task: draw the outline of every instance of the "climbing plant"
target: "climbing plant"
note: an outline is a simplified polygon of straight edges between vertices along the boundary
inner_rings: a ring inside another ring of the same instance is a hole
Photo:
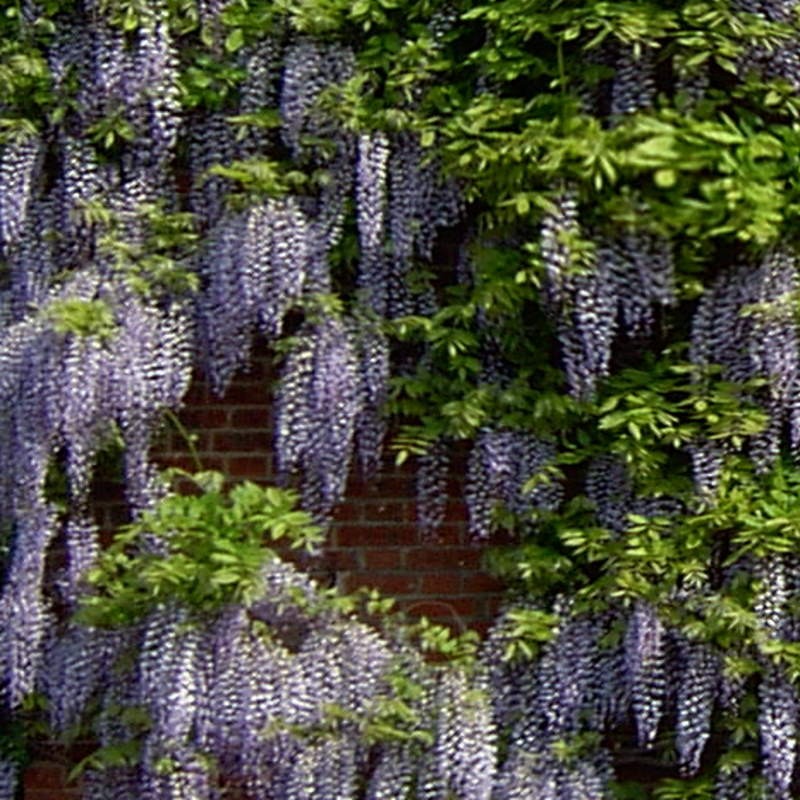
[[[562,799],[652,793],[658,798],[790,798],[798,791],[800,346],[797,327],[800,128],[800,22],[791,0],[673,0],[664,3],[515,0],[17,0],[0,15],[0,321],[0,515],[8,535],[0,609],[0,675],[5,718],[40,693],[56,730],[91,724],[101,752],[86,764],[86,797],[212,798],[238,791],[271,798]],[[515,545],[490,552],[489,561],[511,586],[507,607],[470,665],[426,666],[412,638],[373,629],[272,552],[260,536],[325,531],[352,468],[369,477],[381,462],[387,438],[399,459],[416,459],[420,529],[432,536],[441,522],[449,455],[456,441],[469,443],[465,498],[475,539],[508,529]],[[219,394],[265,339],[281,360],[275,395],[274,447],[280,480],[300,497],[247,486],[226,494],[215,478],[199,498],[175,495],[160,480],[149,450],[164,413],[179,408],[197,363]],[[98,459],[112,452],[120,459],[132,523],[103,551],[90,502]],[[656,785],[626,786],[615,755],[623,748],[660,759],[672,776]],[[0,747],[0,787],[11,796],[17,761],[13,747]]]

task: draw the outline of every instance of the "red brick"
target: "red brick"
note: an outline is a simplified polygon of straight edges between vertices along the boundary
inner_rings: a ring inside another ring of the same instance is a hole
[[[481,619],[485,619],[494,622],[502,609],[507,608],[509,596],[508,589],[502,592],[471,595],[475,598],[480,610],[476,616]]]
[[[335,535],[336,544],[341,547],[356,546],[404,546],[416,544],[418,540],[418,530],[412,525],[375,525],[351,523],[337,528]]]
[[[131,520],[130,510],[126,504],[121,501],[118,503],[111,503],[102,506],[98,510],[98,519],[101,529],[110,530],[129,523]]]
[[[271,419],[269,410],[261,407],[253,407],[251,408],[232,408],[230,416],[230,423],[232,428],[245,428],[268,429],[271,425]]]
[[[396,546],[395,548],[384,548],[378,549],[366,548],[362,551],[363,555],[364,567],[368,569],[392,569],[403,568],[405,565],[405,550]]]
[[[330,549],[325,552],[322,557],[322,561],[326,568],[335,571],[343,571],[354,570],[362,568],[361,561],[358,550],[352,548],[347,549]]]
[[[189,388],[184,397],[184,404],[188,406],[195,406],[210,402],[210,396],[208,387],[205,382],[195,380],[191,383]]]
[[[66,772],[65,768],[61,765],[49,762],[34,762],[26,768],[23,780],[25,791],[26,799],[30,790],[36,790],[40,792],[47,790],[59,790],[65,788]]]
[[[370,499],[374,500],[380,497],[376,487],[376,483],[374,479],[364,479],[361,474],[358,466],[354,462],[351,466],[347,482],[345,497],[345,502],[350,503],[360,503],[365,499]]]
[[[214,431],[212,437],[213,451],[220,453],[251,452],[266,452],[271,446],[268,438],[258,433],[235,431]]]
[[[478,634],[481,639],[485,639],[492,625],[492,619],[488,619],[486,620],[474,620],[469,622],[469,627]]]
[[[421,579],[420,592],[423,594],[435,597],[443,597],[447,595],[454,595],[459,594],[462,590],[462,575],[459,573],[444,573],[424,574]]]
[[[425,617],[438,621],[452,623],[461,628],[469,620],[475,616],[478,611],[478,605],[474,599],[469,597],[457,597],[439,601],[430,599],[418,600],[404,600],[399,605],[410,615],[417,617]]]
[[[460,545],[465,543],[465,525],[458,523],[448,523],[446,522],[440,525],[438,529],[426,538],[423,538],[421,543],[432,548],[439,548],[443,546],[447,546]]]
[[[268,407],[268,399],[267,388],[264,382],[260,381],[253,381],[251,382],[240,382],[232,383],[223,396],[223,401],[227,404],[243,404],[241,405]]]
[[[450,499],[447,504],[445,514],[445,519],[449,522],[466,522],[468,518],[466,506],[464,502],[460,500],[456,500]]]
[[[169,440],[170,442],[169,447],[159,448],[159,455],[163,454],[168,457],[174,452],[191,453],[192,449],[196,452],[203,452],[210,449],[211,436],[208,431],[203,430],[189,431],[190,440],[188,442],[186,437],[179,432],[174,430],[170,433]]]
[[[333,512],[334,524],[334,531],[341,525],[354,521],[361,520],[361,510],[359,505],[352,503],[346,502],[336,507]]]
[[[416,593],[418,582],[416,577],[410,574],[392,574],[377,572],[356,572],[346,576],[345,581],[346,591],[351,592],[363,587],[375,588],[388,595],[407,595]]]
[[[438,549],[430,548],[415,548],[407,553],[407,567],[414,569],[435,569],[439,570],[443,568],[478,569],[481,559],[481,551],[470,547],[443,547]]]
[[[415,495],[416,495],[413,477],[395,473],[388,474],[382,473],[374,482],[377,491],[381,496],[389,498],[409,498],[415,501]]]
[[[238,478],[258,480],[262,480],[266,479],[269,473],[267,459],[262,456],[230,456],[225,459],[225,470],[226,474],[234,478]]]
[[[483,572],[463,574],[463,585],[465,593],[484,593],[501,592],[507,587],[503,582]]]
[[[416,464],[413,458],[398,468],[394,463],[394,454],[386,451],[379,474],[366,481],[353,468],[346,499],[335,511],[329,548],[309,567],[330,582],[347,586],[360,582],[378,586],[390,594],[399,594],[404,604],[450,624],[468,623],[484,626],[495,612],[503,589],[500,582],[480,571],[482,548],[470,545],[466,524],[466,511],[461,498],[468,446],[454,451],[447,486],[447,519],[436,537],[423,541],[416,524],[415,477]],[[238,372],[223,398],[214,395],[202,373],[196,374],[180,417],[187,429],[201,434],[197,444],[203,467],[221,469],[233,479],[248,478],[264,482],[271,480],[273,463],[270,382],[275,372],[271,354],[263,342],[258,342],[251,369]],[[158,457],[162,463],[178,464],[191,471],[197,468],[188,454],[186,445],[175,431],[167,427]],[[118,485],[109,490],[108,502],[99,509],[111,520],[112,509],[119,509],[117,516],[127,515]],[[454,620],[453,611],[463,620]]]
[[[192,406],[181,412],[180,417],[183,424],[189,428],[220,428],[225,427],[228,423],[228,411],[223,407],[211,406],[207,407],[197,406]]]
[[[499,592],[494,594],[488,594],[477,596],[481,608],[480,617],[490,620],[494,620],[507,597],[504,592]]]
[[[123,486],[121,482],[110,476],[106,479],[101,475],[96,478],[92,488],[93,492],[93,500],[97,503],[109,503],[114,504],[122,502],[124,497]]]
[[[268,358],[256,356],[250,360],[248,364],[237,373],[232,382],[234,384],[242,381],[263,380],[267,378],[273,372]]]
[[[378,521],[390,520],[395,521],[416,521],[416,506],[414,502],[408,501],[402,501],[382,500],[376,500],[364,501],[362,505],[364,519]]]

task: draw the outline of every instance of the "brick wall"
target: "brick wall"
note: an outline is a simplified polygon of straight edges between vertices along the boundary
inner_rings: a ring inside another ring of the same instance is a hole
[[[52,754],[48,759],[48,752],[43,752],[40,757],[32,761],[25,771],[23,793],[24,800],[80,800],[81,795],[79,785],[67,782],[67,778],[70,768],[63,760],[57,758],[58,754]]]
[[[335,522],[322,555],[308,566],[322,580],[349,592],[361,586],[373,587],[396,597],[400,607],[417,616],[422,615],[457,626],[484,630],[494,617],[502,595],[503,586],[481,569],[482,548],[470,541],[466,529],[466,512],[461,495],[463,463],[454,467],[448,489],[449,498],[445,522],[435,540],[422,537],[417,527],[413,465],[396,468],[392,454],[387,452],[380,473],[368,482],[352,476],[346,497],[335,513]],[[195,453],[202,469],[217,469],[234,478],[266,482],[273,480],[270,385],[272,381],[271,356],[265,351],[253,357],[251,367],[237,376],[224,396],[216,397],[202,376],[195,378],[179,420],[192,439]],[[161,441],[162,462],[193,470],[198,467],[184,434],[172,425]]]
[[[491,621],[501,600],[503,587],[481,569],[482,548],[469,541],[460,484],[464,469],[454,466],[449,484],[446,520],[436,540],[422,538],[417,528],[413,465],[397,468],[388,453],[379,474],[369,483],[352,477],[345,500],[335,512],[335,521],[322,554],[305,564],[320,580],[348,592],[365,585],[397,598],[399,607],[415,617],[423,615],[461,630],[469,627],[483,632]],[[237,376],[223,398],[215,396],[202,376],[196,376],[178,418],[180,425],[169,424],[157,445],[160,462],[189,470],[216,469],[234,478],[268,482],[273,478],[270,387],[272,376],[271,357],[266,351],[253,358],[251,368]],[[41,746],[24,775],[24,800],[80,800],[80,788],[66,784],[71,758],[56,748]],[[126,519],[118,484],[113,479],[99,482],[101,524],[109,529]]]

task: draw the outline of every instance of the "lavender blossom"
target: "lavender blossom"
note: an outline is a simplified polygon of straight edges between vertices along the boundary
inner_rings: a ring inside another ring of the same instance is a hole
[[[434,747],[435,768],[445,792],[450,791],[461,800],[489,800],[492,792],[495,760],[495,733],[485,692],[481,691],[480,681],[470,681],[465,673],[452,669],[441,673],[437,686],[435,704],[437,709],[436,736]]]
[[[559,321],[559,337],[568,385],[575,396],[586,398],[593,395],[598,379],[608,376],[613,342],[617,328],[617,308],[620,292],[615,292],[615,270],[619,263],[618,255],[610,245],[598,248],[596,262],[591,270],[570,275],[565,278],[572,300]],[[629,286],[624,288],[626,296],[630,290]]]
[[[714,800],[747,800],[750,796],[750,782],[752,771],[752,765],[748,763],[739,763],[719,771],[714,786]]]
[[[31,509],[17,521],[11,560],[0,600],[0,675],[2,695],[11,709],[18,708],[26,696],[34,690],[42,661],[44,648],[55,619],[43,590],[43,581],[46,551],[56,534],[56,520],[54,510],[44,503]]]
[[[15,761],[5,757],[0,757],[0,798],[8,798],[9,800],[16,796],[19,777],[19,764]]]
[[[0,155],[0,254],[7,257],[13,246],[17,243],[25,223],[32,197],[33,185],[43,157],[42,144],[35,135],[18,140],[13,140],[6,144]]]
[[[86,626],[70,624],[63,628],[55,629],[48,643],[39,680],[39,688],[47,699],[50,723],[56,732],[65,733],[80,723],[90,701],[104,691],[109,682],[114,681],[116,661],[123,651],[127,638],[122,632],[97,629]]]
[[[776,667],[768,668],[759,688],[759,727],[764,773],[768,783],[777,800],[788,800],[792,797],[791,786],[796,759],[798,702],[797,691],[785,675]]]
[[[637,55],[632,50],[622,51],[617,56],[615,66],[616,70],[612,84],[611,109],[612,118],[618,118],[652,106],[655,99],[656,89],[654,78],[655,61],[653,48],[646,47]]]
[[[303,504],[321,520],[325,519],[344,494],[352,452],[356,421],[361,411],[357,365],[351,342],[343,322],[328,316],[315,325],[307,327],[286,360],[276,398],[276,429],[275,444],[279,471],[285,478],[302,467]]]
[[[396,745],[389,745],[382,748],[379,761],[371,776],[365,795],[365,800],[410,800],[414,776],[416,754],[411,753],[408,748]]]
[[[633,499],[633,492],[630,478],[622,462],[612,456],[601,456],[592,460],[587,471],[585,482],[586,497],[594,504],[598,521],[601,525],[614,531],[621,532],[627,527],[627,518]]]
[[[308,135],[319,137],[329,133],[330,123],[319,108],[320,94],[333,83],[344,81],[352,72],[354,65],[354,56],[350,50],[341,46],[323,45],[307,37],[302,37],[287,48],[284,60],[284,71],[279,104],[282,125],[281,132],[285,143],[296,157],[304,155],[308,148],[303,138]]]
[[[710,735],[712,715],[719,677],[719,667],[718,660],[710,648],[702,643],[683,641],[682,646],[685,668],[678,684],[676,736],[676,744],[678,759],[682,772],[689,775],[695,774],[698,770],[705,745]]]
[[[416,136],[405,133],[393,138],[387,167],[389,192],[385,224],[388,229],[390,254],[385,256],[386,310],[387,316],[394,317],[412,313],[430,313],[424,307],[426,303],[425,295],[415,293],[408,282],[415,258],[430,260],[434,243],[439,229],[456,223],[462,212],[458,187],[452,182],[441,177],[439,167],[422,148]]]
[[[551,510],[557,507],[561,499],[561,487],[545,475],[537,485],[529,486],[556,455],[551,445],[524,431],[485,428],[480,431],[470,456],[467,471],[467,484],[465,494],[469,516],[469,531],[477,538],[486,538],[491,532],[495,508],[501,504],[511,512],[523,517],[536,509]]]
[[[273,108],[277,105],[278,91],[278,81],[282,51],[281,43],[277,38],[265,37],[242,51],[242,64],[246,75],[240,87],[240,113],[244,115],[257,114],[266,108]],[[272,137],[270,133],[259,126],[255,125],[246,127],[244,137],[240,145],[243,157],[255,157],[266,152],[272,143]]]
[[[759,582],[759,587],[754,604],[754,611],[763,632],[771,639],[782,639],[787,637],[791,623],[789,608],[791,597],[785,557],[780,554],[770,554],[755,565],[755,576]]]
[[[385,220],[387,200],[387,165],[389,157],[389,143],[382,131],[371,134],[363,134],[358,141],[358,152],[356,190],[357,220],[361,253],[359,284],[367,291],[367,304],[376,314],[383,315],[387,311],[387,274],[384,251],[385,237]]]
[[[554,199],[553,207],[542,220],[540,245],[546,280],[545,288],[548,301],[556,308],[568,300],[568,287],[570,271],[574,269],[572,252],[570,248],[570,240],[579,234],[578,203],[574,190],[566,190]]]
[[[285,794],[286,800],[328,800],[328,798],[351,798],[355,796],[358,777],[356,767],[356,747],[353,736],[343,735],[330,735],[325,741],[312,743],[302,749],[291,769],[291,774]]]
[[[313,236],[308,220],[292,198],[256,204],[243,214],[226,214],[211,232],[206,252],[201,257],[200,270],[206,281],[206,288],[199,304],[199,311],[207,352],[208,370],[216,394],[223,394],[236,370],[247,363],[254,334],[257,328],[272,338],[281,334],[285,314],[302,293],[313,255],[309,240]]]
[[[31,201],[28,215],[19,242],[7,255],[10,280],[9,290],[12,314],[15,321],[21,321],[29,314],[32,307],[44,305],[50,300],[54,276],[61,270],[68,267],[54,241],[54,234],[59,228],[59,209],[54,197],[33,197]]]
[[[197,113],[188,119],[186,124],[191,175],[191,183],[188,195],[189,208],[196,216],[203,230],[210,230],[221,218],[225,209],[225,196],[228,189],[228,181],[220,176],[209,174],[210,168],[216,165],[229,163],[236,158],[236,146],[233,129],[221,112]]]
[[[617,326],[618,289],[615,274],[623,263],[618,248],[608,243],[602,244],[593,255],[585,255],[586,263],[579,263],[575,247],[581,234],[577,197],[573,190],[567,189],[554,199],[553,207],[542,219],[540,238],[541,255],[545,271],[544,297],[548,312],[556,318],[559,342],[570,392],[577,397],[588,397],[593,394],[597,380],[608,374],[612,345]]]
[[[137,800],[141,799],[142,784],[140,770],[134,766],[111,768],[88,768],[82,778],[82,797],[86,800]]]
[[[354,321],[351,336],[358,364],[360,380],[361,413],[358,418],[355,435],[362,476],[369,477],[375,474],[380,464],[387,425],[384,415],[384,407],[388,398],[388,390],[390,370],[389,342],[378,324],[360,320]]]
[[[417,522],[423,536],[434,536],[445,520],[448,498],[448,480],[450,464],[449,444],[445,438],[438,438],[425,452],[419,456],[415,482],[417,514]]]
[[[653,607],[644,602],[637,602],[630,619],[625,644],[633,709],[638,741],[641,746],[649,747],[653,744],[663,711],[664,698],[667,687],[667,676],[665,672],[665,631]]]
[[[645,232],[635,232],[626,235],[616,247],[616,259],[612,260],[611,269],[617,282],[616,293],[620,306],[620,318],[621,326],[629,336],[650,333],[654,322],[653,305],[668,306],[675,304],[674,267],[670,243]]]

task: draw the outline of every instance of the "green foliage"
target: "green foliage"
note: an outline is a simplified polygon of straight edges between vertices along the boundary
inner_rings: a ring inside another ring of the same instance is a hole
[[[25,727],[20,718],[9,719],[5,713],[0,718],[2,725],[0,729],[0,760],[22,765],[26,760],[27,754]]]
[[[228,165],[216,165],[209,170],[210,174],[219,176],[240,184],[246,195],[282,196],[288,193],[291,189],[300,189],[307,181],[309,176],[297,170],[289,170],[275,161],[264,159],[252,159],[247,161],[235,161]],[[228,195],[230,199],[235,199],[235,196]]]
[[[422,652],[433,654],[438,658],[456,663],[470,664],[476,655],[479,638],[476,632],[471,630],[465,630],[456,634],[451,626],[435,623],[423,616],[418,622],[408,623],[405,633],[417,641]]]
[[[538,609],[528,608],[517,608],[510,611],[508,615],[509,626],[508,627],[509,643],[506,649],[505,657],[510,660],[519,658],[530,660],[537,656],[542,646],[553,638],[558,621],[558,616]]]
[[[70,771],[68,777],[68,782],[76,781],[86,770],[103,770],[136,765],[141,757],[141,742],[136,739],[131,739],[100,747],[79,761]]]
[[[602,444],[626,464],[633,476],[640,480],[654,475],[664,488],[664,468],[669,462],[669,453],[698,440],[707,439],[740,450],[748,438],[762,432],[767,423],[766,413],[753,402],[754,393],[764,384],[762,380],[734,383],[719,379],[719,369],[703,370],[692,364],[674,360],[671,354],[681,349],[676,347],[659,361],[646,358],[642,367],[622,370],[608,381],[592,414],[592,428],[609,435]]]
[[[117,626],[129,624],[141,618],[161,603],[174,600],[197,613],[211,613],[227,603],[252,601],[259,590],[261,569],[267,560],[278,557],[268,543],[284,540],[290,547],[310,549],[319,542],[320,532],[307,513],[296,509],[296,497],[291,491],[244,482],[226,491],[223,476],[218,473],[199,473],[190,479],[204,491],[200,494],[171,494],[118,533],[113,542],[102,554],[97,565],[87,576],[91,590],[84,599],[78,614],[79,621],[94,626]]]
[[[214,52],[209,52],[201,49],[196,51],[182,73],[181,86],[184,104],[188,109],[200,106],[206,108],[219,109],[224,107],[227,100],[234,95],[245,74],[241,67],[230,63],[227,59],[221,58]]]
[[[198,289],[198,277],[187,263],[199,240],[193,215],[187,212],[166,211],[160,203],[144,203],[131,213],[116,212],[110,209],[98,198],[83,202],[80,213],[82,223],[99,226],[98,248],[102,254],[111,258],[114,268],[125,277],[132,288],[142,294],[168,295],[175,298]],[[132,243],[123,233],[125,226],[140,225],[143,233],[140,242]]]
[[[71,333],[77,336],[95,336],[101,339],[107,339],[113,334],[114,328],[113,313],[109,306],[101,300],[83,300],[76,298],[68,298],[50,303],[46,309],[46,313],[52,322],[53,328],[56,332],[63,334]]]
[[[704,776],[690,781],[671,779],[664,780],[655,789],[653,795],[654,800],[712,800],[714,793],[714,788],[712,778]]]
[[[38,130],[41,124],[40,118],[53,106],[54,100],[50,83],[50,73],[44,54],[37,46],[37,40],[47,39],[54,30],[52,23],[43,15],[40,22],[30,30],[21,24],[19,10],[15,5],[0,15],[0,80],[4,86],[3,107],[0,116],[0,141],[14,137],[24,130]],[[55,2],[47,4],[55,7]]]

